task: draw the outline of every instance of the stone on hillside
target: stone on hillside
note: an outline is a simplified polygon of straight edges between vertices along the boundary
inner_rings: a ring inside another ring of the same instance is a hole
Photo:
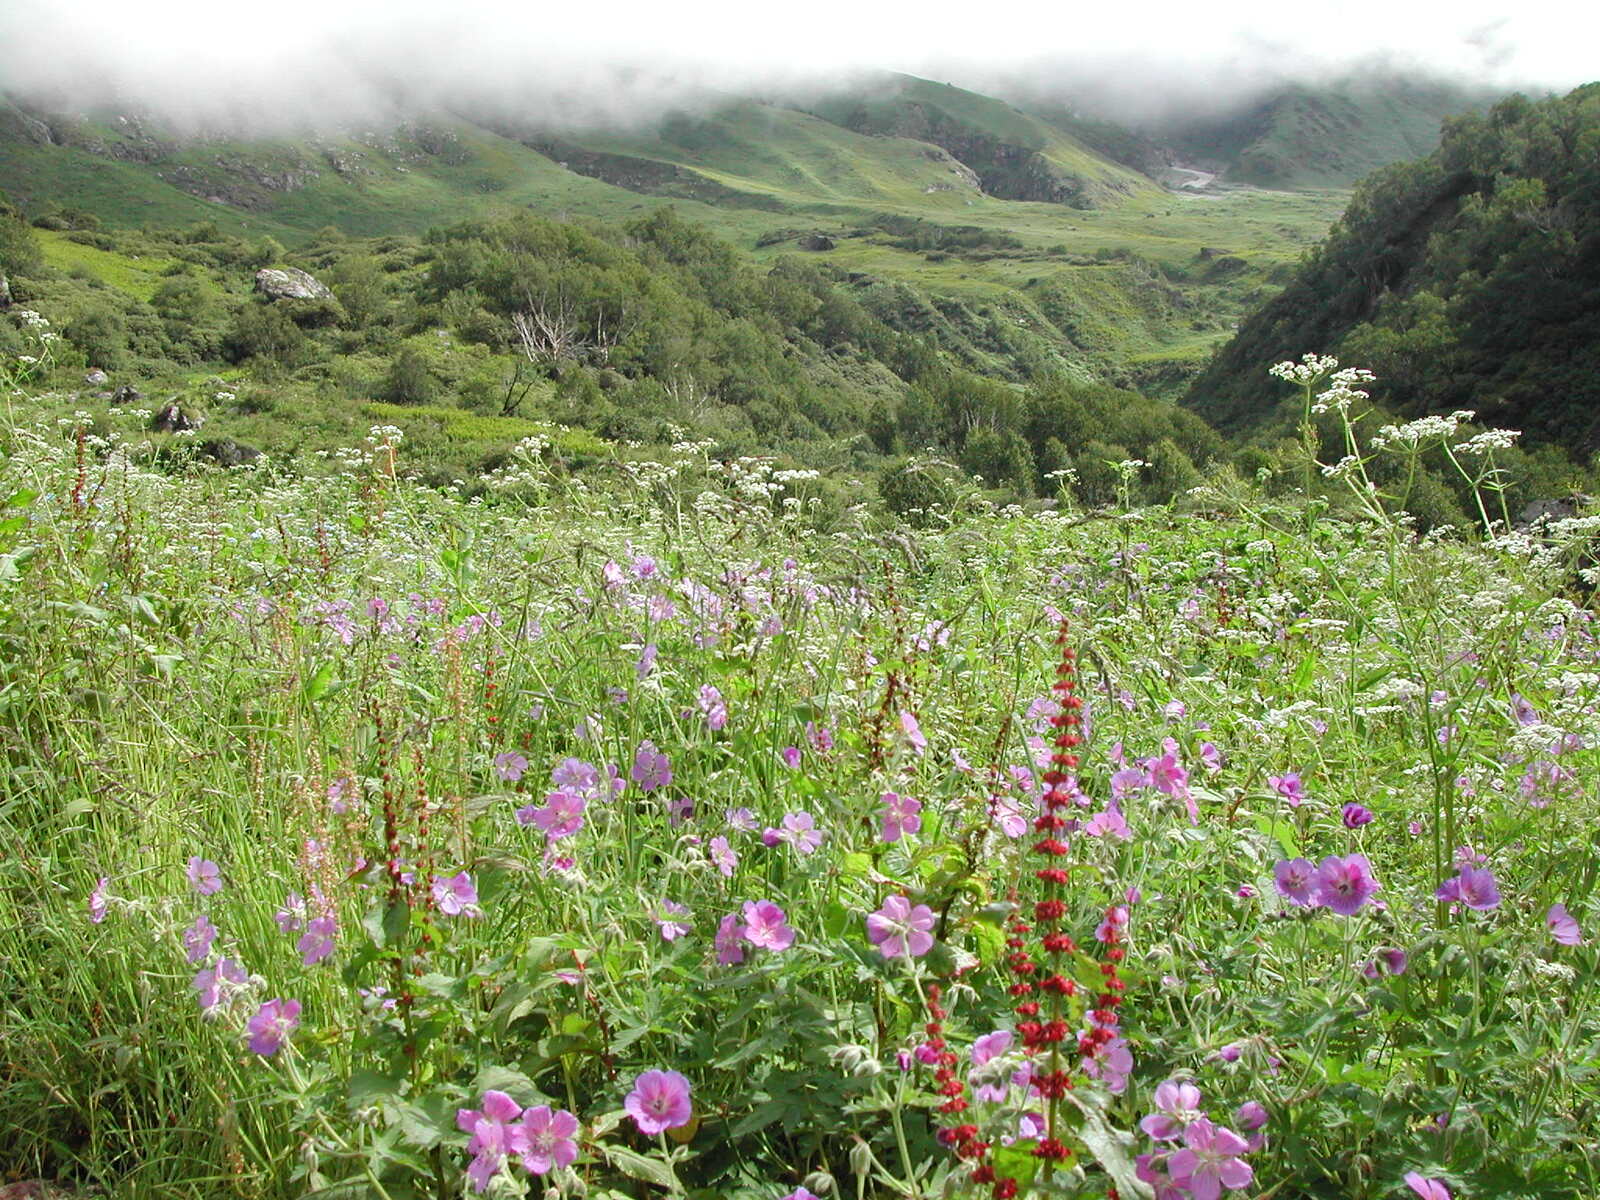
[[[798,244],[801,249],[819,252],[832,250],[837,245],[833,239],[821,233],[812,233],[800,239]]]
[[[173,433],[197,430],[202,427],[205,421],[204,415],[187,410],[175,400],[163,406],[152,418],[151,431],[156,432]]]
[[[1526,530],[1538,524],[1570,519],[1577,516],[1585,508],[1593,502],[1593,497],[1580,493],[1574,493],[1565,497],[1530,501],[1523,508],[1517,528]]]
[[[107,375],[102,369],[96,368],[92,368],[83,376],[86,385],[97,387],[106,383],[108,379]]]
[[[262,268],[255,276],[255,290],[274,301],[286,299],[297,300],[324,300],[333,298],[331,290],[307,272],[296,268]]]
[[[118,385],[110,394],[109,401],[113,404],[121,404],[134,402],[143,398],[143,394],[134,386],[130,384]]]
[[[262,451],[254,447],[236,442],[228,438],[204,441],[199,448],[200,456],[208,459],[223,467],[237,467],[261,457]]]
[[[0,310],[8,308],[12,305],[12,296],[8,279],[4,273],[0,271]]]

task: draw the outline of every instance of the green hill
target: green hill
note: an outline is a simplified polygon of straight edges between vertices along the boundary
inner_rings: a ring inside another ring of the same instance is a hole
[[[1391,166],[1366,180],[1325,242],[1302,265],[1282,293],[1248,320],[1189,391],[1188,405],[1225,429],[1240,430],[1260,424],[1276,411],[1283,391],[1258,366],[1314,350],[1378,372],[1384,401],[1406,416],[1471,409],[1484,421],[1526,431],[1530,438],[1588,454],[1600,448],[1600,131],[1600,84],[1590,84],[1566,96],[1537,103],[1514,96],[1484,115],[1449,121],[1440,149],[1421,161]]]

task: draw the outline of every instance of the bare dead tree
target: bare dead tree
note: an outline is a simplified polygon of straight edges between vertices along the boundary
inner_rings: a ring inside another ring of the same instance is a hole
[[[512,323],[525,358],[537,365],[550,365],[578,357],[578,351],[582,345],[581,328],[570,300],[563,296],[537,298],[530,295],[526,309],[512,314]]]

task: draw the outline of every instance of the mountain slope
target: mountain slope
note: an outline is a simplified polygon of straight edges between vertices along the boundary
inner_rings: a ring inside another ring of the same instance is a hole
[[[1600,138],[1600,84],[1590,84],[1564,97],[1537,103],[1513,96],[1487,114],[1451,121],[1439,149],[1423,161],[1392,166],[1366,180],[1325,242],[1308,258],[1282,293],[1249,319],[1190,389],[1187,404],[1224,429],[1241,430],[1262,422],[1279,407],[1283,389],[1266,378],[1261,365],[1317,350],[1378,372],[1384,401],[1407,416],[1471,408],[1482,421],[1526,430],[1530,438],[1588,454],[1600,448]]]

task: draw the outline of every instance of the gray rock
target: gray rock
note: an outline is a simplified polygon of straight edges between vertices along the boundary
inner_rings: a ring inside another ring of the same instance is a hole
[[[204,415],[184,409],[177,401],[170,401],[153,415],[150,428],[154,432],[174,433],[196,430],[202,427],[205,421]]]
[[[804,250],[818,252],[830,251],[837,245],[833,239],[821,233],[813,233],[801,238],[798,242],[799,247]]]
[[[261,457],[262,452],[257,448],[236,442],[229,437],[203,442],[199,448],[199,455],[210,460],[223,467],[236,467],[250,462]]]
[[[0,271],[0,310],[10,308],[13,302],[9,282],[5,274]]]
[[[87,385],[95,387],[103,385],[107,382],[108,378],[107,374],[102,370],[98,368],[91,368],[84,376],[84,381]]]
[[[296,268],[263,268],[255,274],[254,289],[274,301],[287,299],[296,300],[323,300],[333,298],[331,290],[307,272]]]
[[[1526,530],[1537,524],[1543,524],[1575,517],[1594,501],[1592,497],[1578,492],[1565,497],[1530,501],[1522,511],[1516,528]]]
[[[130,384],[124,384],[117,387],[110,393],[109,400],[111,404],[121,404],[134,402],[143,398],[143,394],[134,386]]]

